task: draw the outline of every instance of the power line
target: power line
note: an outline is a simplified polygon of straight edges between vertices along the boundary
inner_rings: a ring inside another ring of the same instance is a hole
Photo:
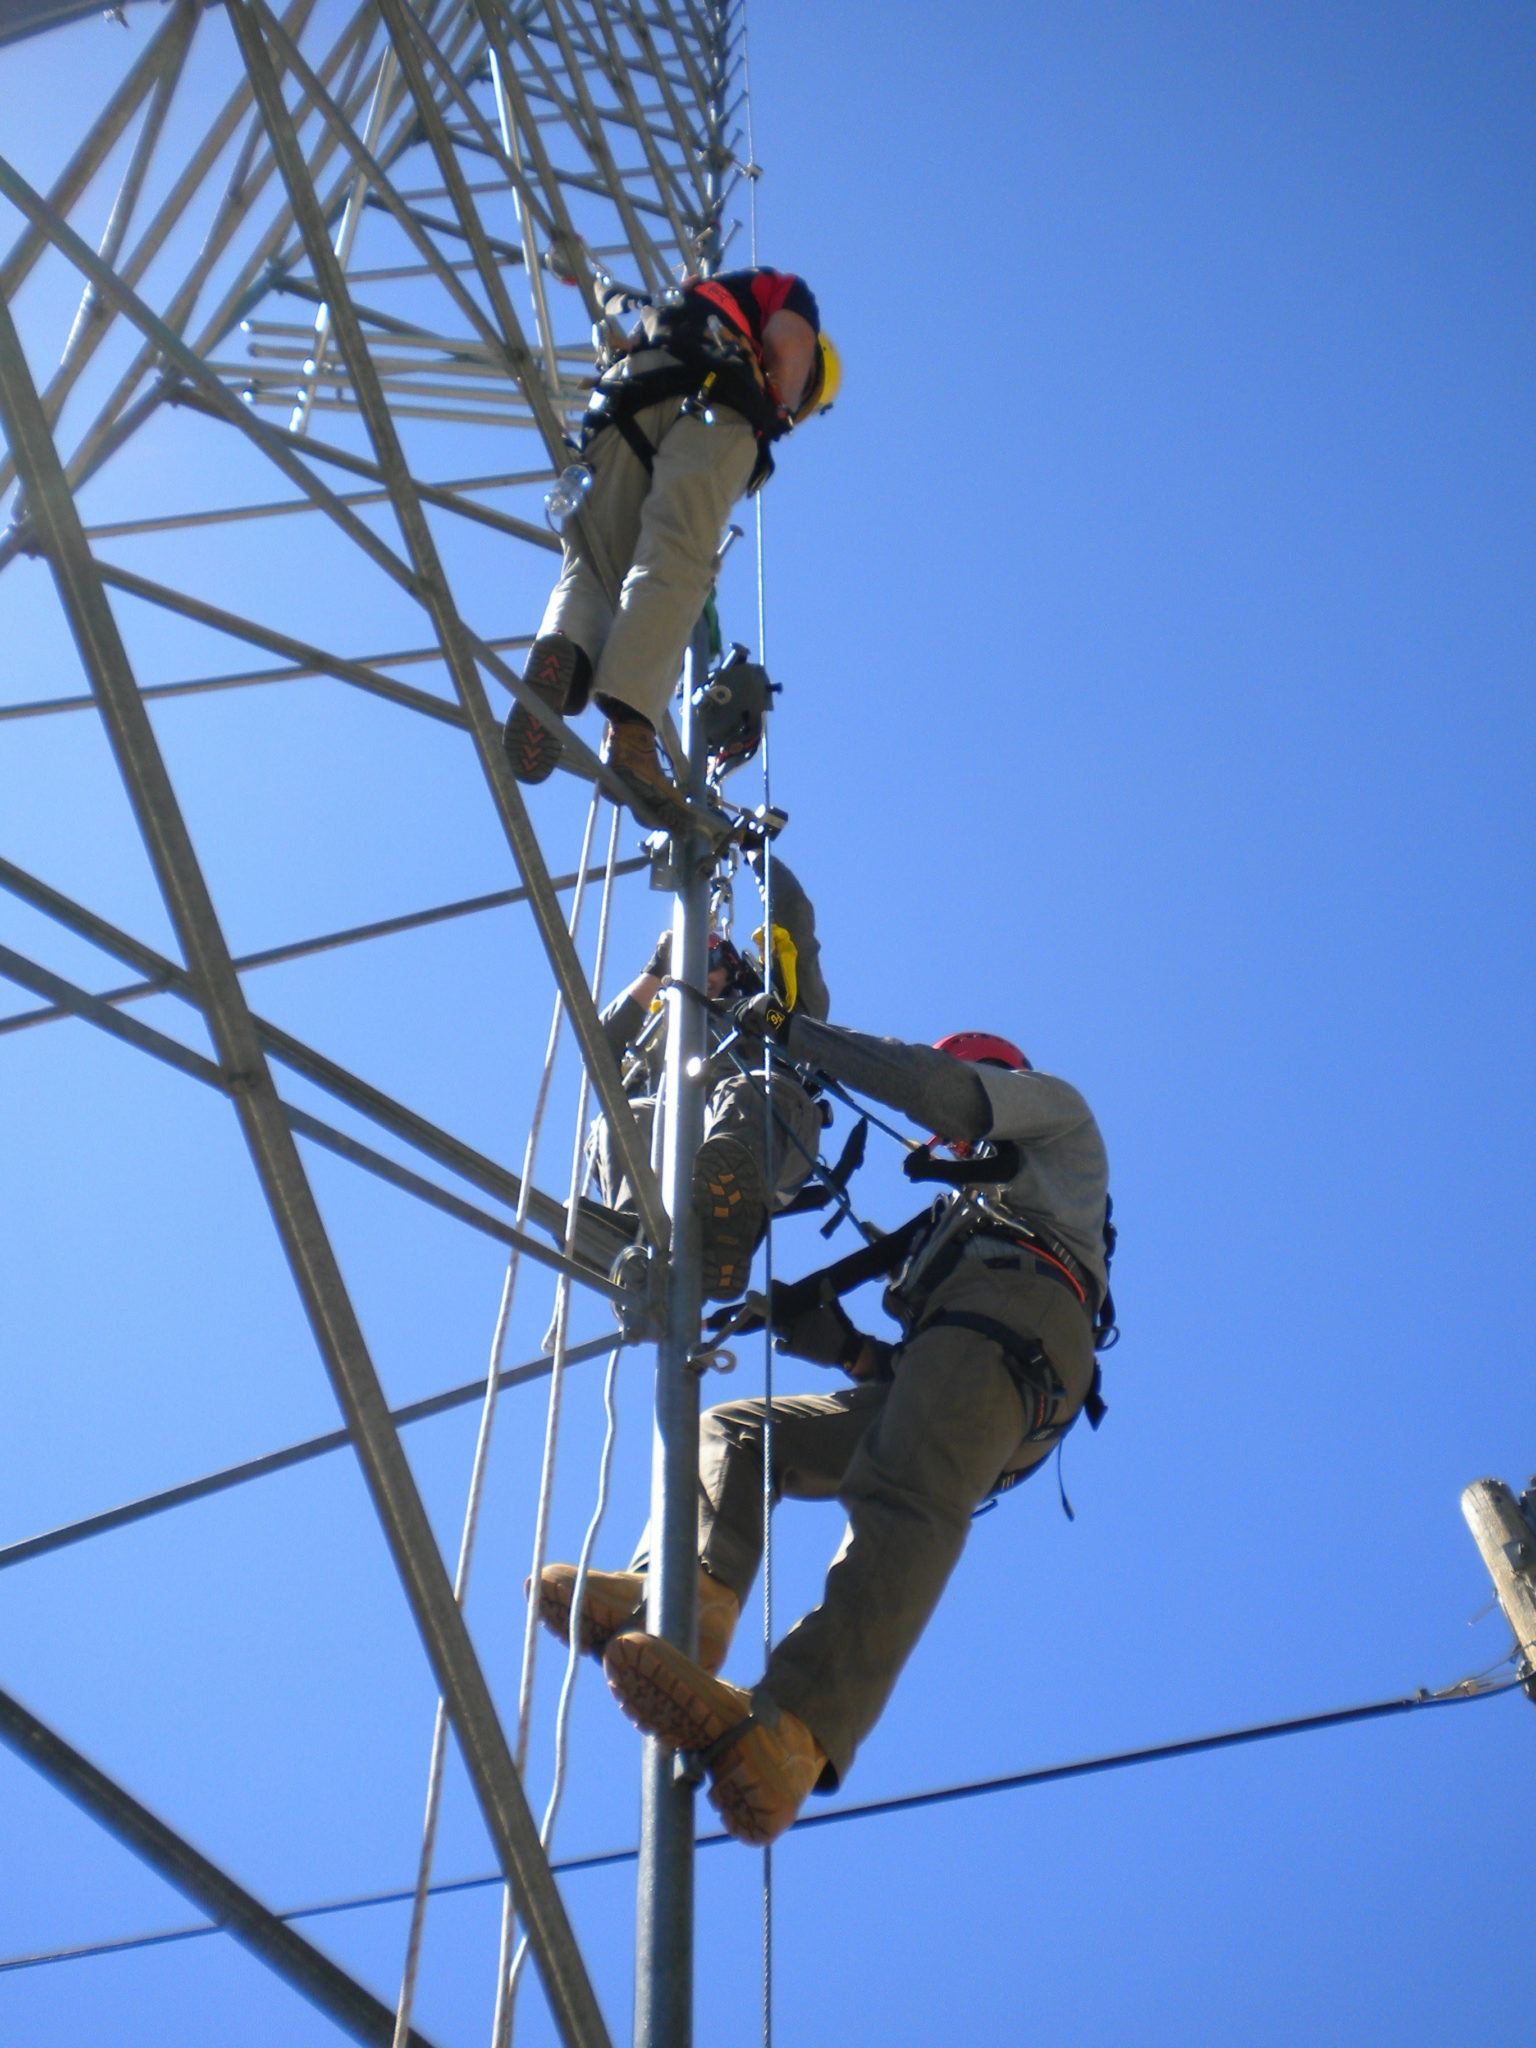
[[[1420,1690],[1406,1696],[1262,1724],[856,1804],[802,1816],[792,1826],[795,1833],[1011,1791],[1298,1734],[1501,1695],[1524,1685],[1527,1675],[1521,1671],[1499,1681],[1475,1676],[1438,1691]],[[177,1943],[223,1932],[218,1924],[200,1924],[0,1959],[0,1974]],[[291,1909],[274,1916],[288,1922],[411,1901],[412,1887],[352,1896]],[[637,1846],[552,1861],[551,1872],[562,1876],[635,1862]],[[504,1873],[499,1872],[434,1883],[429,1890],[434,1897],[504,1885]],[[696,1848],[715,1847],[731,1839],[722,1829],[697,1836]]]

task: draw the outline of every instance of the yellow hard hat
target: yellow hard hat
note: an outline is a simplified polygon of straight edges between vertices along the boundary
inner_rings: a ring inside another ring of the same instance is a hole
[[[830,338],[823,332],[818,337],[818,357],[817,370],[805,395],[793,416],[794,424],[799,425],[815,414],[831,406],[841,386],[842,376],[841,358]]]

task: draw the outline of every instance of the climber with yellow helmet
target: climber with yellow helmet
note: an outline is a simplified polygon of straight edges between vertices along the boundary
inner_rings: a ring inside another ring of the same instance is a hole
[[[744,1059],[719,1049],[706,1063],[707,1099],[704,1139],[696,1155],[693,1179],[694,1205],[700,1224],[704,1295],[719,1300],[741,1291],[770,1210],[784,1208],[804,1185],[815,1161],[824,1125],[820,1104],[789,1065],[776,1063],[771,1086],[775,1142],[770,1163],[760,1057]],[[664,1066],[666,1013],[656,999],[671,969],[670,929],[662,934],[645,969],[602,1014],[601,1022],[641,1129],[648,1135]],[[829,1007],[811,901],[786,862],[774,858],[771,991],[788,1012],[824,1021]],[[764,960],[771,954],[760,931],[754,948],[739,950],[723,933],[711,936],[705,994],[716,1004],[741,999],[765,989]],[[627,1211],[631,1198],[603,1119],[594,1125],[592,1147],[604,1204]],[[762,855],[748,851],[755,865]]]
[[[657,757],[656,739],[689,639],[715,579],[719,550],[731,510],[744,494],[758,489],[774,469],[771,445],[832,403],[842,378],[839,357],[821,329],[817,301],[802,278],[763,267],[696,278],[647,297],[614,288],[603,303],[611,326],[620,314],[640,310],[637,329],[618,342],[593,394],[583,429],[578,516],[566,524],[562,568],[525,666],[523,681],[553,713],[571,718],[594,699],[611,724],[610,763],[653,815],[672,828],[683,822],[678,790]],[[559,763],[562,740],[520,700],[507,718],[503,740],[519,781],[542,783]],[[621,580],[615,605],[587,549],[594,541]]]

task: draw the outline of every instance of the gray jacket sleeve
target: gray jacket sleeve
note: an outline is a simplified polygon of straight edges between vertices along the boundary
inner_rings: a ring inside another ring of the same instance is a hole
[[[784,928],[796,948],[799,1006],[808,1017],[824,1021],[829,1013],[830,1001],[820,962],[820,943],[816,933],[814,906],[792,869],[775,856],[772,873],[774,923]]]
[[[974,1066],[934,1049],[889,1038],[878,1038],[808,1019],[797,1012],[790,1023],[788,1049],[792,1056],[902,1112],[945,1141],[978,1142],[992,1127],[992,1104]]]
[[[624,1053],[639,1037],[647,1018],[647,1011],[626,993],[616,999],[600,1015],[600,1023],[610,1048],[616,1060],[622,1063]]]
[[[982,1067],[977,1075],[992,1107],[991,1135],[1029,1146],[1056,1141],[1093,1122],[1087,1102],[1076,1088],[1060,1078],[1032,1070],[1016,1071]]]

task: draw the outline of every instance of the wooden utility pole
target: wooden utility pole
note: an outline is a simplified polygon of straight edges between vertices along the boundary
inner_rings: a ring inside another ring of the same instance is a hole
[[[1493,1580],[1497,1599],[1514,1635],[1523,1660],[1524,1691],[1536,1702],[1536,1478],[1520,1499],[1500,1480],[1484,1479],[1469,1484],[1461,1496],[1462,1511]]]

